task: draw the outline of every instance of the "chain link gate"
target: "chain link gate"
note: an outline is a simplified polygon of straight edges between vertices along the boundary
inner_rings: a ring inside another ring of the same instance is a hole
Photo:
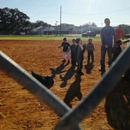
[[[57,130],[80,130],[82,129],[79,123],[93,111],[102,100],[114,87],[118,82],[123,74],[129,69],[130,65],[130,44],[128,44],[128,45],[118,57],[114,63],[113,63],[109,69],[103,76],[100,80],[79,104],[73,109],[71,109],[55,95],[43,85],[32,76],[26,71],[11,59],[5,54],[1,51],[0,52],[0,69],[4,71],[7,75],[11,77],[28,90],[44,103],[45,103],[58,114],[61,118],[58,123],[55,127],[54,129]]]

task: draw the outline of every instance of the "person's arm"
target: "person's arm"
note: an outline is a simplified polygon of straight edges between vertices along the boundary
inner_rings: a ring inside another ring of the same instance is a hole
[[[57,48],[61,48],[63,46],[63,42],[62,44]]]
[[[63,46],[61,45],[57,48],[61,48]]]
[[[102,30],[100,33],[101,41],[102,45],[103,43],[103,39]]]
[[[79,62],[80,60],[80,48],[81,47],[77,46],[76,51],[76,61]]]
[[[67,51],[68,53],[70,49],[71,49],[69,45]]]
[[[68,42],[68,46],[67,53],[71,48],[71,46]]]
[[[86,46],[86,51],[88,51],[88,43]]]
[[[114,35],[114,48],[116,45],[116,35]]]
[[[102,32],[102,29],[100,33],[101,39],[101,44],[105,47],[107,48],[107,45],[105,44],[103,39],[104,39]]]
[[[114,29],[114,35],[113,33],[114,37],[113,35],[114,44],[114,48],[116,45],[116,31]]]
[[[107,43],[106,45],[103,41],[103,35],[101,35],[101,41],[102,45],[106,48],[108,48]]]

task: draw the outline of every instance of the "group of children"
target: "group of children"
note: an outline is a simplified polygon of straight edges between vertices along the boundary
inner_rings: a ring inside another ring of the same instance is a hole
[[[62,39],[64,40],[63,41],[62,43],[59,47],[59,48],[63,47],[64,57],[63,63],[64,62],[65,62],[67,58],[69,64],[71,59],[71,62],[72,66],[76,66],[77,64],[77,73],[83,75],[82,69],[83,65],[84,53],[86,50],[88,53],[88,63],[90,63],[90,58],[93,64],[94,60],[94,44],[92,43],[92,39],[90,38],[88,39],[88,43],[86,44],[82,44],[82,40],[80,38],[72,39],[72,45],[68,44],[70,43],[68,42],[66,37]],[[71,51],[71,58],[70,56],[70,52],[68,51]]]

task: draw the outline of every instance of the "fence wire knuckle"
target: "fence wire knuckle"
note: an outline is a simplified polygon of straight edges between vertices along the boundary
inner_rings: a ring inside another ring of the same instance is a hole
[[[20,84],[28,90],[39,99],[43,102],[45,103],[58,114],[61,118],[54,128],[56,130],[81,130],[81,126],[79,125],[79,121],[80,122],[92,112],[102,100],[114,87],[121,78],[122,73],[123,74],[129,69],[130,65],[130,45],[128,45],[119,56],[116,60],[110,67],[108,71],[104,74],[100,80],[78,105],[72,110],[63,102],[55,95],[43,85],[38,81],[34,78],[26,71],[11,59],[1,51],[0,52],[0,69],[2,70]]]

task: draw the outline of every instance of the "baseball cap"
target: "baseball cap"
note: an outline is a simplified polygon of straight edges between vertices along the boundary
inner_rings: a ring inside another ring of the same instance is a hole
[[[63,41],[67,41],[67,38],[65,37],[64,36]]]
[[[76,43],[78,43],[82,40],[80,38],[76,38]]]

